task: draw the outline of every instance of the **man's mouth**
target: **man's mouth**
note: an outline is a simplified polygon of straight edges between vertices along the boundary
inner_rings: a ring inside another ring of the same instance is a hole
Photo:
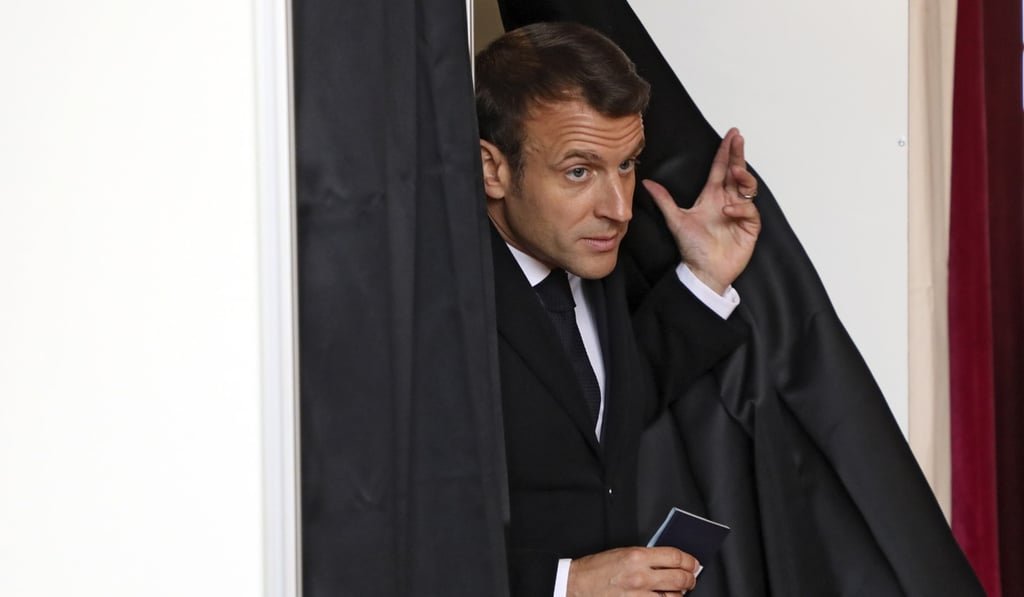
[[[590,247],[599,252],[605,252],[614,250],[618,246],[619,234],[613,234],[585,237],[583,239]]]

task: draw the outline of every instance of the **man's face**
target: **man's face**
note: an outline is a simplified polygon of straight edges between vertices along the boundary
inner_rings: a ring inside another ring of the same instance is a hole
[[[635,182],[635,159],[645,142],[641,115],[612,118],[601,115],[582,102],[561,102],[535,108],[526,122],[522,156],[522,175],[518,180],[508,167],[494,169],[501,174],[489,179],[485,145],[485,187],[489,197],[488,214],[506,242],[552,267],[560,267],[583,278],[596,279],[608,275],[616,265],[618,249],[632,215],[632,201]]]

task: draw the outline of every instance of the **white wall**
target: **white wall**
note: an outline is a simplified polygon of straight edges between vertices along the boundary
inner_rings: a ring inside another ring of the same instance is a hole
[[[0,31],[0,304],[0,596],[259,595],[263,589],[263,541],[257,131],[253,1],[42,0],[6,4]]]
[[[906,1],[870,0],[855,2],[800,0],[770,3],[741,0],[688,1],[630,0],[633,7],[709,121],[721,133],[737,125],[747,138],[747,157],[769,184],[823,279],[840,316],[870,366],[905,433],[907,426],[907,32]]]

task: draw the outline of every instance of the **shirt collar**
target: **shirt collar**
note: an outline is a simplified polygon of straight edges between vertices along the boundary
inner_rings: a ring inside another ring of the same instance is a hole
[[[507,243],[506,244],[510,251],[526,277],[532,288],[541,282],[551,273],[552,269],[539,260]],[[570,287],[578,302],[582,296],[582,279],[567,271],[567,275]]]
[[[552,269],[537,259],[506,243],[516,261],[526,277],[531,286],[535,286],[545,279],[550,273]]]

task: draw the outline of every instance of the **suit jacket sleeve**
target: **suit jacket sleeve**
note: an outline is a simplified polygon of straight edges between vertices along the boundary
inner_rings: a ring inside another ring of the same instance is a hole
[[[734,316],[725,321],[693,295],[679,280],[673,270],[664,275],[650,290],[645,292],[633,315],[633,323],[638,347],[651,373],[657,398],[652,411],[647,413],[646,421],[650,422],[683,394],[694,381],[741,345],[746,337],[746,329],[741,319]]]

